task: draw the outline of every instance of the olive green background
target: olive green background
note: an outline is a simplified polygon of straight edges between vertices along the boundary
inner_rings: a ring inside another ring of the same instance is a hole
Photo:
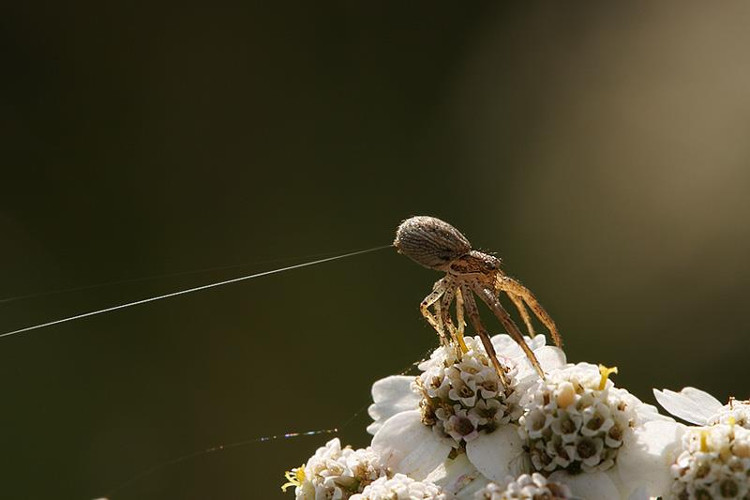
[[[248,265],[0,303],[0,329],[6,331],[128,301],[346,251],[390,243],[399,221],[415,213],[439,216],[460,228],[477,247],[503,257],[506,270],[533,290],[560,326],[569,359],[620,366],[616,382],[652,403],[651,387],[699,386],[720,398],[748,396],[750,148],[750,4],[743,2],[598,2],[502,3],[358,2],[161,4],[122,2],[17,3],[0,10],[1,89],[0,296],[9,297],[223,266]],[[84,499],[102,495],[142,470],[209,447],[277,434],[342,426],[342,440],[357,447],[368,444],[366,407],[373,380],[401,371],[437,343],[416,307],[439,275],[386,250],[122,311],[0,340],[0,461],[2,498]],[[113,499],[260,499],[280,497],[284,470],[303,463],[330,435],[254,443],[166,467],[123,488]]]

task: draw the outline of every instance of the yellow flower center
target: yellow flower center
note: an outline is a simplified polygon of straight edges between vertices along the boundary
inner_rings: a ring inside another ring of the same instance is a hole
[[[282,491],[285,492],[288,488],[293,487],[301,487],[306,478],[304,470],[305,464],[303,464],[299,467],[285,472],[285,477],[288,481],[281,486]]]

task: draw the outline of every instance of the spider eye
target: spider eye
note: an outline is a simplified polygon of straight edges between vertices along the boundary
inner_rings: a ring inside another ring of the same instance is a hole
[[[399,251],[421,265],[426,267],[440,270],[455,259],[468,252],[471,248],[470,243],[459,231],[449,224],[439,219],[423,216],[418,216],[405,220],[398,228],[394,244]]]

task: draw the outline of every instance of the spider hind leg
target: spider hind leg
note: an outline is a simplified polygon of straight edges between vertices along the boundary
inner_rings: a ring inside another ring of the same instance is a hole
[[[503,325],[507,332],[516,342],[521,348],[542,379],[545,379],[544,372],[535,354],[526,343],[522,335],[508,313],[503,307],[495,295],[493,290],[483,287],[481,284],[475,283],[473,289],[477,294],[493,312],[497,318]]]
[[[465,284],[460,290],[466,309],[466,313],[473,326],[480,338],[487,354],[494,367],[503,387],[508,388],[510,384],[504,369],[498,360],[497,355],[488,333],[481,322],[477,306],[471,291]]]
[[[516,295],[512,293],[508,293],[509,298],[513,303],[517,309],[523,321],[526,326],[528,334],[532,338],[536,336],[535,330],[526,306],[521,297]]]
[[[549,331],[556,346],[561,348],[562,340],[556,325],[554,321],[538,301],[531,291],[516,280],[506,276],[499,276],[496,282],[497,290],[505,292],[516,304],[516,300],[520,299],[533,311],[535,315],[544,325]]]

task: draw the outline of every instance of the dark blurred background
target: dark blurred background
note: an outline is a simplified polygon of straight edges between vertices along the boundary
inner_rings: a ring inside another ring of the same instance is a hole
[[[460,228],[477,247],[501,255],[508,271],[534,291],[561,327],[569,359],[619,365],[617,382],[651,403],[651,388],[697,386],[721,398],[748,397],[748,333],[750,169],[750,4],[743,2],[595,2],[514,4],[357,3],[162,5],[147,3],[15,3],[0,10],[0,138],[2,173],[0,184],[0,297],[13,297],[163,274],[172,276],[0,303],[1,331],[279,266],[391,242],[396,225],[411,214],[436,214]],[[144,469],[211,446],[288,432],[343,426],[342,440],[357,447],[368,444],[366,407],[372,381],[405,368],[438,342],[416,307],[439,276],[387,250],[2,339],[0,343],[2,497],[86,499],[103,494]],[[278,498],[284,470],[300,465],[329,435],[258,443],[200,457],[161,470],[121,489],[115,499]],[[174,273],[239,264],[245,266],[195,274]]]

